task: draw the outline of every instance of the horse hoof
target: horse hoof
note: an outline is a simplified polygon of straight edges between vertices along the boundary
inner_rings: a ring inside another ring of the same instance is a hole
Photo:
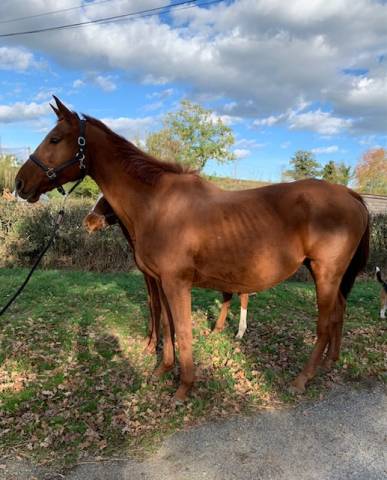
[[[239,333],[234,337],[238,340],[242,340],[244,334],[243,333],[241,334]]]
[[[288,391],[292,394],[303,394],[305,391],[305,382],[303,379],[297,378],[289,385]]]
[[[329,371],[333,368],[334,364],[334,360],[326,358],[323,362],[322,365],[322,369],[327,372]]]
[[[291,384],[288,388],[288,392],[293,395],[299,395],[304,393],[305,391],[305,386],[304,388],[300,388]]]
[[[215,327],[212,331],[213,334],[217,334],[222,332],[223,330],[223,328],[221,328]]]
[[[180,408],[184,406],[185,405],[185,401],[183,400],[177,399],[175,395],[173,402],[174,407],[176,408]]]
[[[174,397],[175,401],[175,402],[179,402],[183,403],[186,401],[188,392],[189,392],[192,386],[192,384],[183,384],[181,385],[180,385],[176,392]]]

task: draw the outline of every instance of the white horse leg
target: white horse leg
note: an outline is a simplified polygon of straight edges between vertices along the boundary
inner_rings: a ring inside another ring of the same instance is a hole
[[[241,339],[243,336],[247,328],[247,309],[245,309],[241,307],[240,319],[238,332],[236,336],[236,338]]]

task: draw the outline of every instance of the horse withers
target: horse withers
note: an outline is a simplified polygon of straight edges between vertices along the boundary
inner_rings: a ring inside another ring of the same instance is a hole
[[[309,359],[292,384],[294,391],[302,392],[322,361],[328,369],[339,356],[346,300],[357,275],[366,265],[369,247],[369,214],[361,196],[347,187],[313,179],[271,185],[260,188],[238,191],[225,191],[181,165],[159,161],[112,131],[100,121],[87,115],[83,121],[55,97],[56,104],[53,108],[58,118],[58,122],[19,171],[16,178],[16,188],[20,196],[30,202],[36,202],[41,194],[69,181],[74,181],[88,173],[94,180],[135,243],[135,258],[140,269],[158,282],[162,307],[169,312],[169,322],[163,320],[163,359],[157,372],[161,374],[172,369],[175,363],[174,334],[175,329],[180,355],[180,384],[175,396],[177,400],[184,400],[195,379],[192,349],[191,290],[194,286],[229,292],[260,292],[288,279],[303,263],[309,268],[315,282],[318,308],[317,339]],[[86,143],[81,153],[79,147]]]

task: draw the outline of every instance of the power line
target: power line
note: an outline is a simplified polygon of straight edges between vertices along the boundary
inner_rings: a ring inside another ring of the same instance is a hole
[[[155,8],[108,17],[82,22],[38,29],[19,32],[13,32],[4,34],[0,34],[0,38],[20,36],[23,35],[33,34],[66,29],[81,27],[93,24],[102,24],[124,20],[134,17],[144,18],[145,17],[164,14],[171,12],[173,10],[181,10],[191,8],[198,6],[202,7],[212,5],[221,2],[225,0],[211,0],[197,5],[197,0],[184,0],[171,5],[170,4]]]
[[[0,24],[12,23],[14,22],[23,20],[36,18],[70,11],[79,9],[92,7],[96,5],[102,4],[114,1],[117,1],[115,0],[99,0],[101,1],[97,1],[90,4],[83,4],[76,6],[58,10],[54,10],[47,12],[39,14],[32,15],[21,17],[10,19],[0,21]]]

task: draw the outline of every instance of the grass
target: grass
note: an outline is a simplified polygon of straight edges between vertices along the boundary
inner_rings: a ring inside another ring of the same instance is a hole
[[[238,324],[238,299],[233,300],[228,326],[222,334],[212,334],[211,329],[219,311],[220,293],[204,290],[193,290],[194,353],[199,378],[187,404],[176,409],[171,400],[177,385],[176,372],[159,381],[152,380],[151,374],[156,364],[155,356],[143,354],[148,313],[144,283],[141,275],[134,271],[128,274],[99,274],[50,270],[37,272],[17,302],[0,320],[0,454],[31,459],[40,463],[72,464],[86,456],[107,457],[117,452],[140,455],[152,448],[166,435],[185,427],[213,418],[226,417],[237,412],[248,412],[267,407],[273,408],[320,396],[335,382],[358,381],[383,375],[386,334],[385,324],[378,317],[378,285],[373,281],[358,282],[351,295],[347,311],[341,359],[338,366],[328,375],[318,375],[311,383],[304,397],[294,397],[288,393],[287,387],[290,380],[302,367],[313,345],[316,310],[314,289],[312,284],[289,282],[251,298],[248,313],[248,329],[241,343],[234,339]],[[23,269],[1,269],[0,274],[0,306],[27,274]]]

